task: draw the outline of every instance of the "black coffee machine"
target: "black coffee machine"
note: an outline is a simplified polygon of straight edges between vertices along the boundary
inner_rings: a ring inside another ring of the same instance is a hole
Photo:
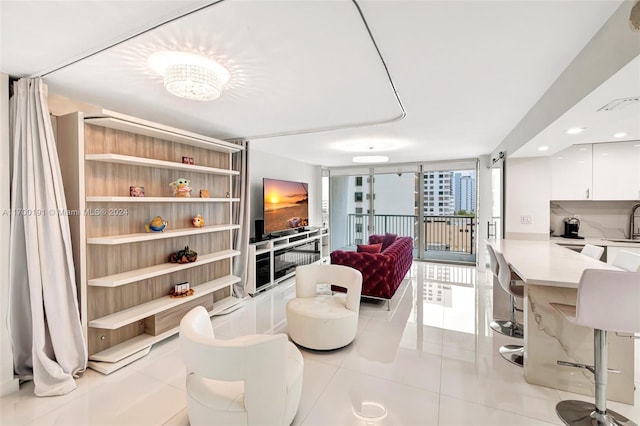
[[[561,236],[565,238],[580,239],[585,238],[578,235],[580,224],[580,219],[573,217],[564,219],[564,234]]]

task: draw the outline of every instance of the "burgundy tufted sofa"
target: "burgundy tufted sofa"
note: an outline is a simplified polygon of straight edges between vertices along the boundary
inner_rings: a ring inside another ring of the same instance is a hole
[[[363,277],[362,290],[361,295],[365,296],[386,299],[391,299],[410,268],[412,263],[413,255],[413,240],[409,237],[397,237],[395,241],[381,253],[376,254],[337,250],[331,253],[331,263],[351,267],[360,271]],[[369,244],[381,243],[384,237],[383,235],[370,235]]]

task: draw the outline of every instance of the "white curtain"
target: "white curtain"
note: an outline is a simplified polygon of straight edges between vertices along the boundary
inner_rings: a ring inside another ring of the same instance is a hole
[[[245,140],[234,140],[233,142],[244,147],[245,149],[233,154],[233,170],[240,170],[240,175],[234,178],[233,183],[233,197],[241,199],[239,203],[234,203],[233,214],[233,223],[240,223],[240,228],[233,235],[233,248],[240,251],[242,253],[234,259],[234,275],[241,277],[241,281],[234,286],[234,292],[236,297],[245,297],[246,293],[245,289],[248,266],[248,249],[250,230],[250,180],[248,156],[249,156],[249,142]]]
[[[69,223],[66,214],[66,204],[53,130],[47,105],[47,88],[41,79],[22,79],[14,83],[14,93],[10,101],[10,135],[12,156],[10,261],[9,276],[10,307],[9,322],[14,349],[14,367],[16,375],[22,379],[33,379],[37,396],[49,396],[67,394],[76,388],[74,377],[86,368],[87,356],[79,315]]]

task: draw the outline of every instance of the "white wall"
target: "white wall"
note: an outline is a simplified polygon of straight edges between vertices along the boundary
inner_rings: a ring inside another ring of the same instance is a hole
[[[538,157],[534,158],[510,158],[505,161],[505,230],[506,238],[548,239],[550,224],[550,170],[549,159],[545,157]],[[531,223],[521,223],[522,216],[527,216],[531,218]]]
[[[9,83],[7,74],[0,74],[0,182],[4,182],[5,191],[0,191],[0,396],[13,392],[18,390],[18,380],[14,378],[12,346],[7,323],[8,309],[8,284],[9,250],[10,220],[9,214],[3,214],[9,211],[10,207],[9,188],[10,188],[9,167],[9,126],[8,95]]]
[[[320,167],[292,160],[261,151],[252,150],[249,141],[250,150],[249,163],[251,187],[250,234],[254,237],[254,220],[263,218],[262,178],[270,178],[308,183],[309,197],[309,226],[322,226],[322,199],[321,184],[322,174]]]

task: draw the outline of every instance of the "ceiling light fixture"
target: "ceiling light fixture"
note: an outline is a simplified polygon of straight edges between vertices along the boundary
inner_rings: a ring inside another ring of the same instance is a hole
[[[618,132],[613,135],[614,138],[622,138],[628,135],[626,134],[628,133],[622,132]]]
[[[222,95],[222,87],[230,80],[230,74],[226,69],[216,62],[209,58],[191,53],[163,51],[152,54],[149,58],[149,65],[154,71],[163,76],[165,89],[173,95],[190,100],[207,101],[214,100]]]
[[[582,133],[582,132],[587,129],[585,128],[573,127],[575,128],[571,128],[566,131],[567,134],[574,135]]]
[[[538,146],[538,151],[545,151],[549,150],[549,147],[547,146],[540,146],[539,148]]]
[[[372,156],[355,156],[352,158],[352,162],[357,163],[382,163],[390,161],[388,156],[376,156],[370,155]]]

